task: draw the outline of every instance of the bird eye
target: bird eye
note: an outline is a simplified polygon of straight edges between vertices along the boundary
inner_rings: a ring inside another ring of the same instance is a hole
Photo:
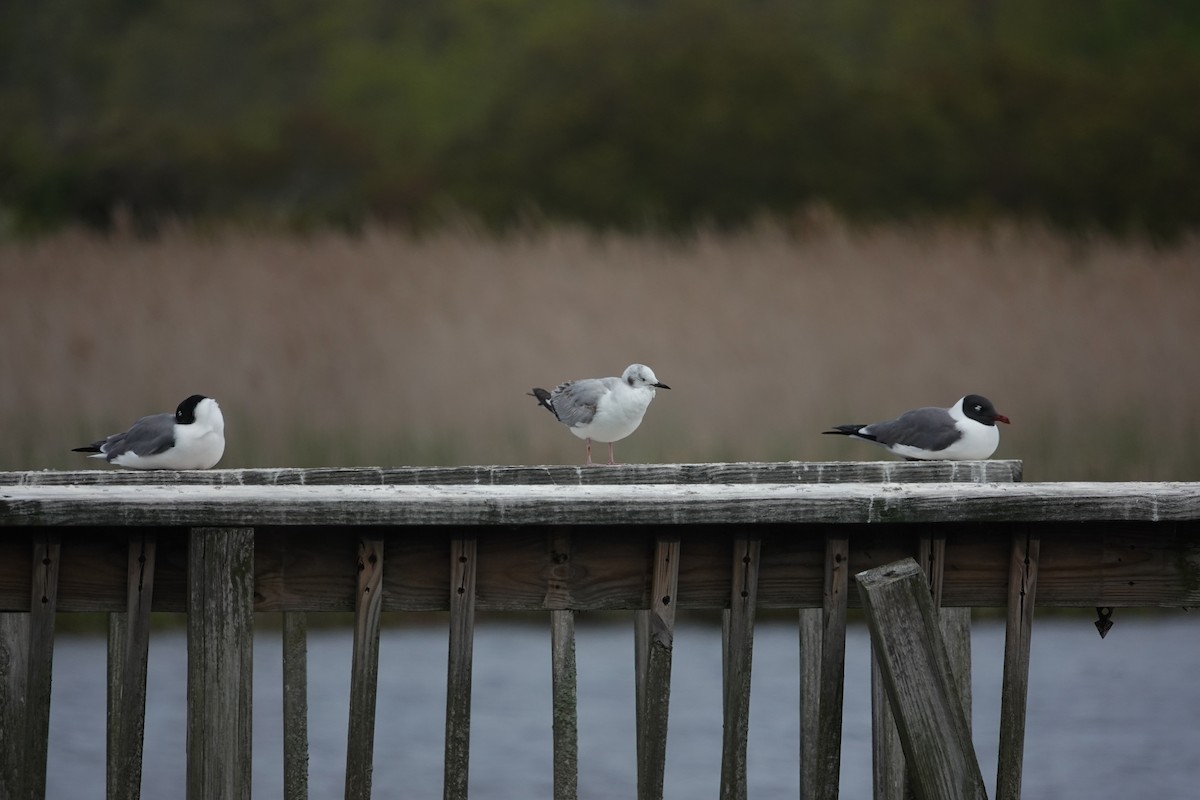
[[[974,410],[978,412],[978,411],[982,411],[982,406],[977,404],[974,406]]]

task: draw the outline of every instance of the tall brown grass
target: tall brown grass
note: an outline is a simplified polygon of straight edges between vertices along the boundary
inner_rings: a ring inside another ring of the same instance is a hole
[[[151,241],[69,232],[31,243],[0,245],[0,421],[0,468],[79,468],[85,461],[68,450],[198,392],[219,398],[228,421],[225,467],[579,462],[584,447],[524,393],[569,378],[618,374],[630,362],[647,362],[674,390],[660,392],[639,431],[616,446],[619,461],[876,459],[888,454],[864,443],[819,435],[829,423],[870,422],[919,405],[948,405],[966,392],[984,393],[1010,418],[996,457],[1025,459],[1027,479],[1200,479],[1200,242],[1192,238],[1170,249],[1101,239],[1070,239],[1043,230],[884,226],[857,230],[827,220],[797,235],[766,224],[753,231],[669,239],[555,229],[497,238],[465,228],[417,238],[378,228],[357,237],[175,230]]]

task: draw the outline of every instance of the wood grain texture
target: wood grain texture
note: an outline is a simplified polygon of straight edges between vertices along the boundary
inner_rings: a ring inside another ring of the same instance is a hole
[[[576,485],[635,484],[910,482],[1020,482],[1023,462],[1016,460],[974,461],[751,462],[660,464],[626,464],[611,466],[538,465],[534,466],[489,465],[440,467],[398,467],[227,469],[201,471],[145,471],[102,468],[72,471],[0,472],[0,486],[103,485],[196,485],[219,486],[352,485],[432,485],[447,484],[494,485]]]
[[[245,528],[196,528],[189,535],[188,579],[187,784],[187,800],[249,800],[251,794],[253,635],[253,531]]]
[[[451,543],[449,585],[450,623],[445,731],[444,800],[466,800],[468,793],[474,623],[475,610],[477,558],[476,541],[474,537],[454,539]]]
[[[970,737],[970,733],[941,634],[928,583],[921,568],[912,558],[856,575],[881,676],[894,713],[907,765],[918,797],[986,800],[986,792]]]
[[[662,797],[665,771],[675,614],[677,601],[680,554],[680,538],[676,535],[660,537],[656,543],[652,568],[650,609],[636,612],[640,624],[636,625],[638,672],[636,677],[638,780],[638,796],[640,800]]]
[[[729,607],[728,548],[736,526],[581,526],[571,528],[571,549],[567,561],[549,545],[546,527],[480,528],[477,547],[485,565],[477,575],[477,609],[491,611],[541,610],[566,606],[578,611],[649,609],[651,564],[655,538],[664,529],[676,528],[688,555],[679,572],[678,608],[718,610]],[[310,527],[255,529],[255,609],[261,611],[354,611],[358,536],[368,534],[385,541],[391,565],[384,576],[383,611],[448,611],[445,575],[452,531],[439,527],[348,529]],[[1097,522],[1032,524],[1026,527],[1042,539],[1038,594],[1039,607],[1200,607],[1200,523]],[[63,554],[58,593],[58,611],[112,612],[125,610],[128,539],[137,529],[61,528]],[[1003,607],[1007,606],[1012,526],[1006,523],[943,526],[946,539],[943,607]],[[760,566],[758,605],[762,608],[821,608],[824,588],[824,539],[827,528],[819,525],[756,526],[765,545]],[[851,574],[911,556],[918,536],[930,525],[842,525],[852,544],[849,557]],[[29,610],[32,540],[37,528],[0,531],[0,612]],[[187,542],[173,529],[159,529],[153,611],[185,611]],[[850,592],[850,607],[859,606],[858,594]]]
[[[61,548],[58,531],[43,531],[34,538],[28,654],[28,670],[26,678],[25,767],[31,797],[39,798],[44,796],[48,753],[55,619],[57,603]]]
[[[822,637],[816,762],[820,783],[816,797],[825,800],[837,800],[840,774],[845,664],[845,645],[850,574],[849,541],[839,530],[827,534],[825,552],[825,572],[822,617]]]
[[[799,612],[800,702],[800,797],[804,800],[813,800],[819,796],[823,780],[818,762],[821,677],[822,610],[818,608],[803,608]]]
[[[2,613],[0,617],[0,797],[22,799],[31,797],[30,777],[25,769],[27,692],[26,686],[29,658],[30,615],[26,613]]]
[[[151,613],[154,583],[156,540],[154,531],[143,531],[137,536],[132,536],[129,541],[127,611],[109,614],[108,669],[108,715],[107,800],[136,800],[140,797]]]
[[[1022,781],[1025,725],[1028,694],[1030,655],[1033,619],[1037,593],[1041,541],[1036,537],[1017,533],[1012,540],[1009,599],[1006,628],[1002,685],[996,794],[997,800],[1020,800]]]
[[[383,601],[384,543],[382,539],[365,537],[358,540],[357,579],[353,641],[345,785],[345,800],[369,800],[371,793],[379,656],[380,623]]]
[[[582,486],[100,486],[0,486],[0,526],[247,526],[518,525],[841,524],[991,522],[1187,521],[1200,518],[1200,483],[852,484],[766,484]]]
[[[309,767],[307,681],[307,617],[305,612],[283,612],[282,638],[283,748],[284,752],[283,767],[284,800],[308,800],[308,771]]]
[[[749,725],[753,640],[762,544],[761,540],[739,535],[734,541],[730,601],[730,608],[724,613],[723,706],[723,729],[720,800],[745,800],[747,793],[747,769],[746,765]]]
[[[552,695],[553,775],[553,800],[576,800],[578,793],[578,739],[577,680],[574,611],[557,608],[551,611]]]

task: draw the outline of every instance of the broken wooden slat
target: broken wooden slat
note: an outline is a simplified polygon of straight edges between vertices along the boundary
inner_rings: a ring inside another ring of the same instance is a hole
[[[253,606],[253,530],[248,528],[193,528],[189,533],[188,568],[189,605],[188,632],[187,797],[191,800],[223,799],[249,800],[251,790]]]
[[[156,545],[156,537],[152,531],[130,536],[128,552],[128,588],[127,611],[109,614],[108,671],[108,718],[107,797],[111,800],[136,800],[141,796],[142,766],[151,609],[153,597]]]
[[[1006,627],[1000,718],[1000,736],[996,794],[997,800],[1019,800],[1021,792],[1025,723],[1027,705],[1032,628],[1037,586],[1040,539],[1020,532],[1012,539],[1008,611]]]
[[[918,796],[927,798],[957,798],[986,800],[986,793],[958,692],[935,612],[928,583],[920,566],[912,558],[859,573],[856,577],[884,687],[894,713],[908,769]]]
[[[637,612],[635,653],[638,664],[636,683],[637,695],[638,797],[643,800],[662,797],[666,755],[676,599],[678,588],[680,541],[678,536],[658,537],[652,568],[650,610]]]
[[[468,791],[473,641],[476,576],[476,538],[471,537],[451,540],[450,605],[450,628],[445,745],[445,770],[444,797],[448,800],[466,800]]]
[[[303,612],[283,612],[282,664],[284,779],[284,800],[308,800],[308,769],[309,763],[307,697],[307,615]]]
[[[345,787],[345,800],[369,800],[371,791],[379,654],[380,623],[382,606],[383,542],[381,538],[372,537],[359,539],[357,567],[358,571],[352,658]]]
[[[746,758],[748,741],[754,622],[756,610],[761,546],[761,539],[738,536],[734,541],[734,551],[730,608],[723,615],[724,648],[723,669],[724,684],[722,760],[720,800],[744,800],[747,792]]]

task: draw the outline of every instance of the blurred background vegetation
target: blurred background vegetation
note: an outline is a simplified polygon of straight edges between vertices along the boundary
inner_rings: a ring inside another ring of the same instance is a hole
[[[642,429],[616,448],[623,461],[884,459],[881,449],[819,435],[831,423],[868,422],[980,392],[1012,419],[996,457],[1025,459],[1027,479],[1200,479],[1200,358],[1200,236],[1200,4],[1138,0],[825,0],[407,0],[207,0],[41,0],[0,3],[0,469],[82,467],[75,448],[199,392],[222,401],[230,442],[221,467],[581,462],[584,448],[524,394],[566,379],[619,374],[632,361],[648,363],[674,391],[660,393]]]
[[[818,204],[854,221],[939,218],[1047,221],[1062,228],[1174,239],[1200,222],[1200,4],[1135,0],[905,0],[744,0],[436,0],[342,0],[207,0],[44,0],[0,5],[0,233],[28,235],[79,222],[103,229],[127,220],[145,234],[169,219],[357,229],[370,221],[423,229],[463,215],[500,229],[533,218],[639,231],[737,226],[765,214],[783,218]]]

